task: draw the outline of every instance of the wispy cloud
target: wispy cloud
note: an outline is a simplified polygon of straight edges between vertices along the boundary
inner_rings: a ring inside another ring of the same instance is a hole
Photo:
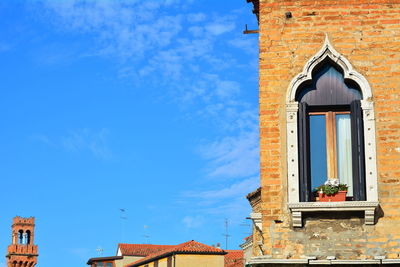
[[[112,155],[107,145],[107,139],[110,132],[106,129],[102,129],[98,131],[94,131],[86,128],[85,129],[81,129],[73,131],[70,131],[68,135],[64,136],[62,139],[62,144],[64,148],[70,151],[75,152],[81,152],[88,151],[94,155],[94,156],[99,158],[106,159],[110,158]]]
[[[215,21],[217,22],[210,23],[205,26],[205,29],[210,33],[214,35],[220,35],[231,31],[235,28],[235,24],[231,21]]]
[[[246,38],[242,36],[240,38],[238,37],[233,39],[229,41],[229,44],[235,47],[243,50],[249,54],[253,54],[254,55],[258,54],[258,49],[257,45],[254,41],[254,40]]]
[[[186,228],[197,228],[201,227],[204,223],[205,219],[203,216],[199,215],[194,215],[196,216],[186,216],[182,219],[182,223],[184,224]]]
[[[80,0],[58,1],[43,0],[41,8],[47,12],[44,18],[62,31],[85,34],[94,43],[83,52],[87,55],[107,57],[118,61],[120,78],[132,80],[142,86],[149,84],[148,88],[160,88],[160,93],[168,96],[170,102],[177,103],[191,116],[196,116],[215,124],[220,136],[203,142],[197,150],[206,163],[206,174],[209,184],[207,189],[181,193],[183,198],[199,199],[199,211],[204,213],[229,213],[233,216],[239,212],[247,212],[248,206],[243,196],[258,187],[259,158],[258,141],[258,125],[256,104],[250,103],[243,98],[244,92],[249,88],[244,88],[243,81],[240,76],[251,73],[256,77],[257,69],[257,39],[244,39],[236,24],[238,13],[211,14],[206,12],[188,13],[184,5],[190,5],[191,1],[176,0],[144,1],[131,0],[113,1],[90,1]],[[68,133],[63,139],[63,146],[70,151],[88,151],[98,157],[104,157],[110,153],[106,144],[107,132],[101,133],[82,129]],[[188,215],[181,222],[189,228],[195,228],[203,215],[199,217]],[[248,58],[238,61],[237,51],[248,53]],[[225,186],[221,186],[220,181],[225,181]]]
[[[95,249],[92,250],[87,248],[73,248],[68,252],[73,255],[78,257],[83,260],[87,260],[91,255],[92,254],[94,253]]]
[[[42,133],[33,135],[29,138],[47,146],[68,151],[74,153],[84,153],[88,152],[97,158],[102,159],[109,159],[113,157],[113,155],[108,145],[109,130],[105,128],[99,130],[95,130],[87,128],[77,129],[69,131],[68,133],[62,136],[54,137]]]
[[[165,15],[159,16],[163,7],[174,5],[169,1],[153,1],[149,2],[135,1],[98,1],[71,0],[67,1],[41,1],[45,10],[47,10],[47,15],[52,17],[56,26],[60,26],[68,30],[91,35],[97,46],[96,49],[98,54],[118,57],[125,60],[138,59],[142,58],[147,52],[169,45],[171,41],[181,30],[181,25],[182,15],[179,14],[175,16]]]
[[[244,132],[237,136],[230,136],[224,137],[220,140],[212,142],[201,147],[201,154],[209,161],[210,165],[208,172],[208,175],[212,177],[233,178],[253,176],[257,174],[259,170],[259,158],[258,131],[250,131],[248,132]]]
[[[11,50],[12,48],[13,47],[9,44],[0,42],[0,53],[6,52]]]
[[[163,92],[169,92],[180,101],[191,100],[195,98],[201,101],[216,102],[225,101],[233,96],[238,97],[240,93],[240,87],[238,82],[224,77],[221,71],[241,66],[234,61],[235,56],[229,53],[216,53],[219,48],[240,33],[232,34],[236,27],[236,14],[206,14],[201,12],[185,14],[184,6],[191,3],[186,1],[155,1],[147,2],[130,0],[118,1],[89,1],[81,0],[55,1],[43,0],[40,8],[47,11],[44,17],[45,21],[52,21],[54,26],[63,31],[86,34],[94,43],[84,52],[85,56],[92,55],[106,56],[121,61],[120,76],[126,78],[130,76],[138,83],[151,83],[164,88]],[[52,59],[57,59],[56,55],[52,55]],[[174,12],[164,12],[168,9]],[[222,34],[227,37],[221,39]]]
[[[192,23],[203,22],[207,17],[204,13],[198,12],[200,13],[191,13],[187,15],[187,18],[190,23]]]
[[[186,197],[196,198],[204,200],[213,202],[218,201],[224,199],[228,199],[233,198],[242,197],[257,188],[259,183],[259,176],[254,176],[237,182],[230,185],[231,186],[224,187],[220,189],[213,190],[185,192]]]
[[[53,146],[54,144],[54,142],[49,138],[50,137],[44,134],[35,134],[31,136],[32,139],[37,141],[46,145]]]

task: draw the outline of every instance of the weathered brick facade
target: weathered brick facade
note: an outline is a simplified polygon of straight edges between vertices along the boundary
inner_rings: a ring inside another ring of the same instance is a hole
[[[390,263],[389,259],[400,261],[400,61],[400,0],[259,0],[259,7],[259,49],[260,53],[259,72],[259,85],[261,193],[261,205],[264,258],[287,260],[303,259],[307,257],[318,260],[325,260],[331,256],[338,260],[371,260],[370,264]],[[365,77],[371,88],[375,114],[376,140],[376,158],[379,207],[375,213],[375,225],[365,225],[363,211],[310,213],[303,218],[304,227],[294,228],[292,224],[293,219],[288,206],[288,172],[286,99],[290,82],[297,75],[302,72],[304,66],[323,46],[326,34],[337,52],[347,59],[356,71]]]

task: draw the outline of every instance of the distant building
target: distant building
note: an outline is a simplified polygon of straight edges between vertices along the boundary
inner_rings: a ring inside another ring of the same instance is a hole
[[[126,244],[122,243],[118,245],[116,256],[91,258],[87,263],[93,267],[122,267],[130,263],[134,262],[147,256],[175,246],[171,245],[164,245],[142,244]]]
[[[35,266],[37,262],[38,252],[38,246],[34,244],[34,237],[35,217],[23,218],[18,216],[13,218],[12,231],[12,244],[8,246],[8,250],[6,255],[8,267],[31,267]]]
[[[92,258],[86,263],[92,267],[179,267],[196,266],[201,267],[205,266],[214,267],[244,267],[243,255],[243,251],[239,250],[224,250],[203,244],[193,240],[177,245],[161,245],[139,244],[118,244],[117,256]]]

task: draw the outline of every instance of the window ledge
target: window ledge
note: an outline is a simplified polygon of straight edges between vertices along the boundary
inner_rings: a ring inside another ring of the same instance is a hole
[[[378,259],[371,260],[373,259],[361,260],[338,260],[334,259],[330,260],[326,259],[326,260],[321,259],[316,261],[315,257],[311,257],[308,259],[274,259],[269,255],[262,256],[252,257],[248,263],[256,266],[261,265],[275,266],[276,264],[293,265],[303,264],[312,265],[350,265],[348,266],[355,265],[377,265],[396,264],[400,263],[400,259],[383,259],[377,260]]]
[[[376,210],[379,205],[379,202],[361,201],[345,201],[343,202],[309,202],[289,203],[288,206],[291,212],[292,216],[293,227],[303,227],[302,218],[302,212],[318,212],[341,211],[364,211],[365,217],[365,225],[375,225],[375,214]]]

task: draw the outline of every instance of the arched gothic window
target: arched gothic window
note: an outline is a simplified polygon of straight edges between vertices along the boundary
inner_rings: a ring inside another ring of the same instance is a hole
[[[340,69],[330,60],[322,61],[313,72],[313,79],[299,87],[296,96],[296,100],[299,104],[298,121],[299,166],[300,200],[302,202],[314,200],[313,190],[329,179],[338,179],[340,183],[348,185],[348,200],[357,200],[362,201],[366,200],[365,196],[364,153],[363,127],[360,101],[362,97],[361,90],[357,84],[345,81]]]
[[[312,190],[325,182],[329,178],[338,178],[341,183],[349,184],[348,200],[361,201],[378,201],[377,188],[375,138],[375,125],[371,90],[367,80],[360,74],[352,69],[351,64],[333,48],[327,37],[322,48],[305,66],[302,72],[293,79],[288,90],[286,107],[287,117],[288,189],[288,197],[289,203],[309,202],[313,200]]]

